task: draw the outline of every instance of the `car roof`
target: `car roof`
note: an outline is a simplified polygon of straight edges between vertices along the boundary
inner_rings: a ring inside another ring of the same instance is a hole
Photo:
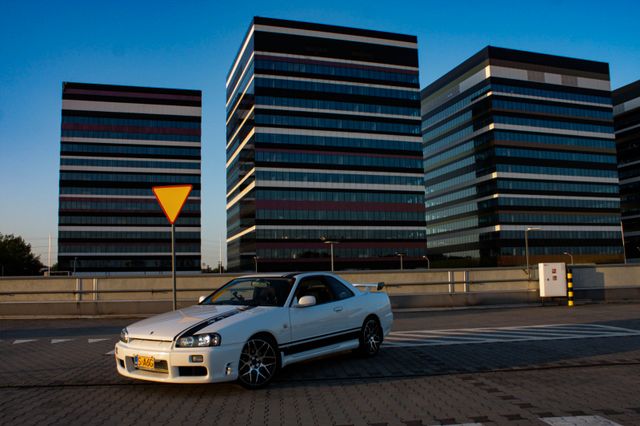
[[[310,271],[308,272],[294,272],[272,273],[262,273],[246,275],[242,276],[244,278],[262,278],[270,277],[295,278],[300,278],[308,276],[315,276],[320,275],[331,276],[335,275],[329,272],[317,271]]]

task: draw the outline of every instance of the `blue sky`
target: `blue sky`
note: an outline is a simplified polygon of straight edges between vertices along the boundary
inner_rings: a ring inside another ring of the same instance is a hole
[[[253,15],[273,17],[406,33],[418,36],[421,86],[425,86],[488,44],[498,46],[609,62],[613,89],[640,79],[640,1],[546,1],[530,2],[508,1],[333,1],[174,1],[51,1],[9,0],[3,3],[0,26],[0,233],[21,235],[46,259],[48,233],[54,237],[54,262],[57,231],[61,90],[62,81],[69,81],[199,89],[203,91],[202,182],[203,262],[217,264],[219,239],[225,232],[224,108],[225,102],[225,76]]]

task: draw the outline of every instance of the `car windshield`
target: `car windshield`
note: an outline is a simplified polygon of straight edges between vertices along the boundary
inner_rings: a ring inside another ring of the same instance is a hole
[[[222,287],[206,298],[201,304],[206,305],[239,305],[262,306],[284,306],[292,286],[294,280],[280,277],[248,277],[233,280]]]

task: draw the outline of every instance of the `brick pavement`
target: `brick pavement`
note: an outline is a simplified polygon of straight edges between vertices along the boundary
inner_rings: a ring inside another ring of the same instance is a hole
[[[422,425],[468,423],[518,425],[544,425],[540,418],[581,417],[595,416],[625,426],[640,425],[640,336],[547,341],[507,342],[446,346],[385,348],[376,359],[361,359],[345,354],[289,366],[268,389],[250,392],[232,384],[204,385],[163,385],[132,381],[116,375],[113,357],[104,354],[112,349],[117,337],[111,333],[117,328],[106,321],[84,331],[69,323],[38,328],[37,323],[27,323],[24,329],[14,323],[0,332],[0,424],[174,424],[197,423],[252,425],[361,425],[369,424]],[[637,305],[622,305],[610,316],[593,309],[602,323],[623,327],[637,327]],[[511,315],[523,319],[522,310],[488,313],[486,324],[503,327]],[[561,312],[539,310],[529,312],[528,325],[545,322],[547,312],[565,315]],[[453,312],[447,317],[440,312],[433,323],[460,324],[459,317]],[[36,341],[14,344],[15,339],[34,337],[29,328],[38,329]],[[414,320],[429,322],[429,313]],[[53,344],[51,339],[72,339]]]

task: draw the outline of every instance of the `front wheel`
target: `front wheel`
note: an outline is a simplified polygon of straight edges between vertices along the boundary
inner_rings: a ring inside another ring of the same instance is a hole
[[[278,368],[278,364],[277,345],[273,340],[267,337],[251,337],[245,344],[242,350],[239,361],[238,381],[243,386],[250,389],[257,389],[265,386],[272,380],[276,373]]]
[[[382,329],[377,319],[373,317],[368,317],[363,324],[360,333],[360,345],[357,351],[360,355],[367,357],[375,356],[379,351],[383,338],[383,334]]]

